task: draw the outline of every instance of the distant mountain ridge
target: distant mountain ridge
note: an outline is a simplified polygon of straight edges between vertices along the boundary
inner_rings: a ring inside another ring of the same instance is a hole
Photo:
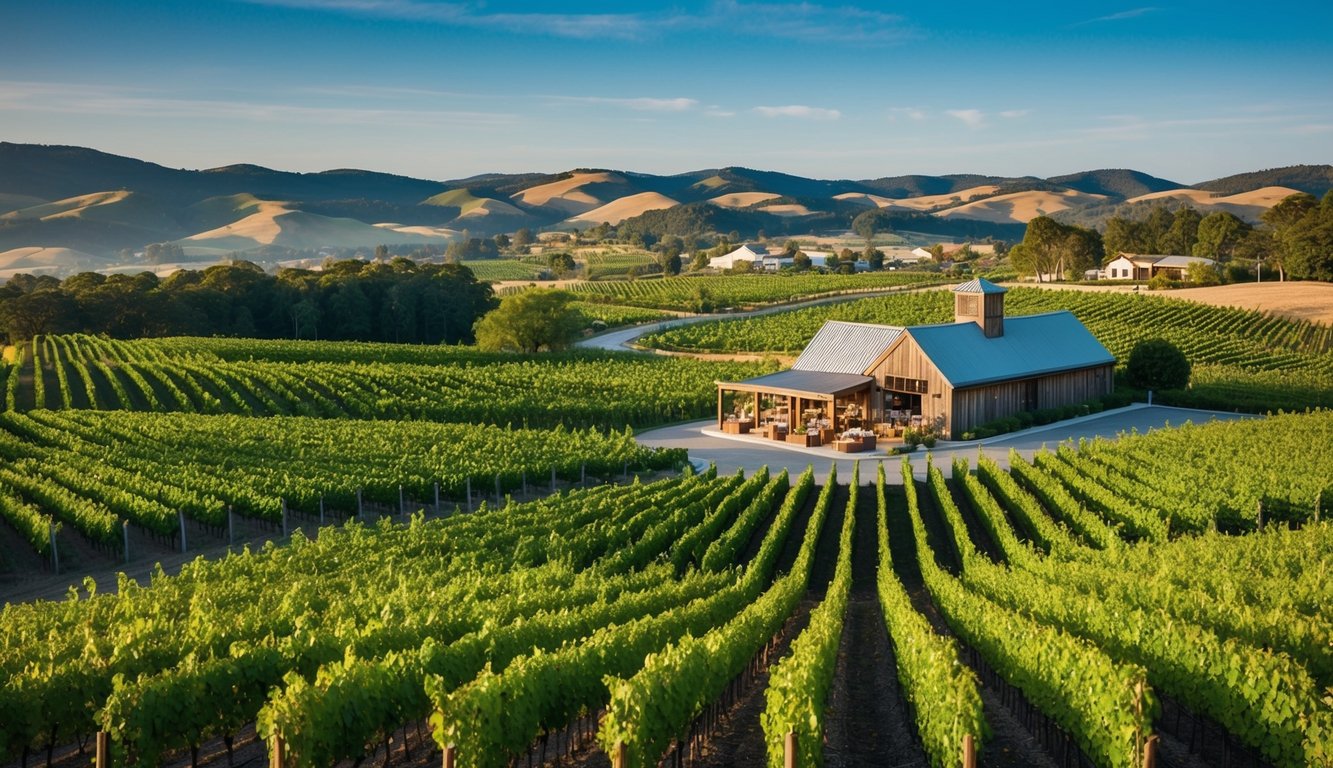
[[[827,180],[736,166],[664,175],[585,167],[557,173],[494,173],[441,181],[355,169],[297,173],[243,163],[202,170],[177,169],[87,148],[0,142],[0,252],[18,248],[64,249],[101,258],[156,242],[177,242],[200,258],[230,250],[276,252],[374,248],[377,244],[442,245],[466,235],[476,237],[528,228],[587,228],[605,221],[644,232],[713,231],[786,236],[847,229],[855,215],[878,206],[896,229],[942,237],[1015,239],[1032,216],[1085,213],[1091,220],[1125,202],[1160,199],[1165,204],[1207,206],[1217,196],[1216,208],[1254,219],[1281,197],[1283,187],[1320,195],[1333,186],[1333,165],[1304,165],[1245,173],[1188,186],[1131,169],[1096,169],[1046,178],[970,174],[885,176],[880,178]],[[50,250],[44,261],[59,261],[60,250]]]

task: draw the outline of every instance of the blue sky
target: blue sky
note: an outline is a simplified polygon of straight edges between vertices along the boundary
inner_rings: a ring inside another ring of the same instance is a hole
[[[1058,174],[1103,167],[1129,167],[1186,183],[1258,168],[1333,161],[1333,2],[1266,2],[903,3],[702,1],[541,3],[410,0],[49,0],[0,6],[0,140],[83,145],[179,167],[198,168],[245,162],[298,171],[354,167],[446,180],[484,172],[553,171],[595,166],[662,174],[737,164],[822,178],[868,178],[909,173]]]

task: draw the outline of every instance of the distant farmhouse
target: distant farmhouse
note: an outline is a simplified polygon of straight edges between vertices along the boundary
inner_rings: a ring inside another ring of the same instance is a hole
[[[748,262],[756,266],[752,268],[773,272],[777,271],[784,267],[792,266],[795,260],[791,257],[779,254],[771,254],[767,247],[757,243],[746,243],[726,254],[710,258],[708,266],[715,269],[734,269],[739,262]],[[810,258],[812,267],[826,267],[830,258],[830,253],[815,251],[802,251]]]
[[[1155,255],[1121,254],[1118,258],[1108,263],[1097,275],[1097,279],[1124,280],[1148,280],[1160,274],[1165,274],[1170,280],[1184,280],[1189,266],[1196,263],[1211,266],[1217,264],[1214,260],[1202,257],[1175,255]]]
[[[934,428],[942,437],[956,437],[985,423],[1021,412],[1076,404],[1111,393],[1115,358],[1068,310],[1011,318],[1004,317],[1004,289],[980,277],[955,288],[955,323],[904,327],[833,321],[826,322],[789,370],[739,382],[718,382],[718,427],[724,431],[750,431],[733,427],[741,421],[778,440],[793,428],[803,435],[812,424],[839,433],[850,429],[913,426]]]

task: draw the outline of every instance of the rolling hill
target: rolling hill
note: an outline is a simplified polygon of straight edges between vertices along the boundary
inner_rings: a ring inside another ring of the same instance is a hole
[[[1130,203],[1140,203],[1158,201],[1175,201],[1187,203],[1204,214],[1219,211],[1229,212],[1241,219],[1251,223],[1257,223],[1262,213],[1292,194],[1296,194],[1300,191],[1287,187],[1272,186],[1230,195],[1222,195],[1204,190],[1192,189],[1173,189],[1140,196],[1126,201]]]
[[[1333,188],[1333,165],[1298,165],[1238,174],[1197,184],[1192,188],[1229,195],[1266,187],[1286,187],[1320,197]]]
[[[1333,165],[1294,166],[1229,176],[1189,187],[1132,169],[1096,169],[1046,178],[972,174],[887,176],[861,180],[827,180],[734,166],[659,175],[587,167],[558,173],[483,174],[450,181],[433,181],[352,168],[300,174],[245,163],[202,170],[176,169],[86,148],[0,143],[0,250],[39,249],[33,268],[60,268],[161,242],[179,242],[196,255],[252,253],[263,260],[313,257],[313,251],[448,243],[465,232],[478,238],[526,227],[534,230],[580,227],[606,222],[645,232],[733,232],[752,238],[760,229],[774,237],[845,231],[855,216],[873,207],[884,211],[892,228],[929,236],[1014,239],[1033,215],[1056,214],[1093,226],[1125,205],[1192,205],[1203,211],[1226,210],[1251,221],[1286,195],[1299,190],[1321,195],[1333,185]]]

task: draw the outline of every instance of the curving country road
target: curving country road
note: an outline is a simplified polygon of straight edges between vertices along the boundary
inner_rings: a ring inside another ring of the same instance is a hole
[[[715,314],[688,315],[619,329],[581,340],[576,343],[576,347],[617,351],[631,350],[645,351],[634,346],[634,342],[643,335],[678,326],[714,320],[740,319],[796,310],[814,306],[851,301],[883,295],[931,290],[942,290],[951,288],[953,284],[884,288],[839,294],[793,303],[769,306],[753,310]]]

